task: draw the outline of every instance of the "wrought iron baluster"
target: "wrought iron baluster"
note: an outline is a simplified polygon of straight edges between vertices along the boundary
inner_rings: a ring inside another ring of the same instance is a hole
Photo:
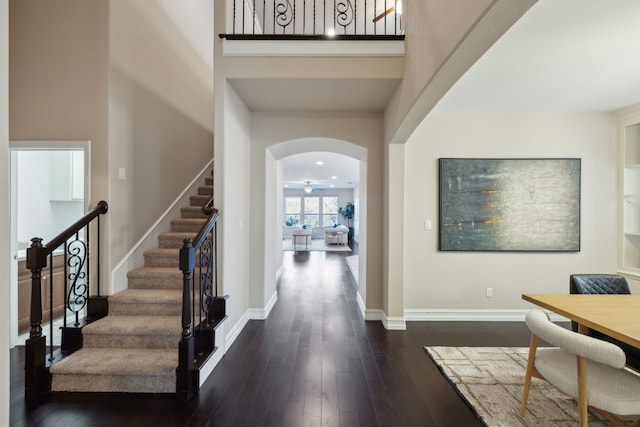
[[[253,3],[251,21],[251,34],[255,34],[256,32],[256,2],[254,1]]]
[[[398,0],[394,0],[394,9],[396,13],[394,15],[394,35],[397,35],[398,19]]]
[[[374,15],[373,15],[375,18],[377,11],[377,0],[374,0]],[[374,35],[378,34],[377,33],[377,22],[374,22],[373,28],[374,32]]]
[[[353,22],[354,16],[354,11],[353,6],[350,0],[341,0],[337,1],[334,1],[335,6],[334,27],[335,23],[343,27],[344,34],[347,34],[347,27]]]
[[[69,305],[69,300],[68,296],[69,294],[68,271],[68,254],[67,241],[64,242],[63,267],[63,293],[64,291],[63,298],[64,298],[63,303],[63,327],[66,328],[67,326],[67,309]]]
[[[53,306],[54,308],[53,296],[54,298],[53,279],[53,252],[49,256],[49,278],[48,282],[49,292],[49,348],[49,361],[54,361],[53,350],[53,334],[54,326],[53,328],[54,319]]]
[[[101,296],[100,285],[100,267],[101,242],[100,227],[101,229],[100,222],[100,217],[98,217],[97,220],[97,246],[96,248],[98,253],[96,267],[97,272],[96,277],[97,292],[97,296]]]
[[[323,23],[322,27],[323,31],[323,35],[327,33],[326,22],[326,0],[323,0],[323,14],[322,12],[323,18]]]

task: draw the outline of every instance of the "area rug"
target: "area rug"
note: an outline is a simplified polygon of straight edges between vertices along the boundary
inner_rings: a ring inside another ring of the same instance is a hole
[[[308,248],[305,244],[299,243],[295,245],[295,249],[292,245],[292,239],[283,239],[282,244],[282,251],[326,251],[347,252],[351,252],[351,248],[347,245],[339,245],[335,244],[329,245],[326,244],[324,239],[312,239],[311,243]]]
[[[519,410],[522,394],[528,354],[528,348],[524,347],[424,347],[425,351],[481,420],[488,426],[579,426],[579,416],[575,400],[559,391],[545,381],[533,378],[528,400],[525,417],[520,417]],[[589,426],[609,426],[613,425],[596,414],[589,412]]]

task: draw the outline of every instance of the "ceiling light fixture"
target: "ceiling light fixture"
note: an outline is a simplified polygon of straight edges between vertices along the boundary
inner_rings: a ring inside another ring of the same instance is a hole
[[[318,160],[317,162],[316,160],[316,165],[320,166],[324,165],[324,162],[320,160]]]
[[[306,185],[305,185],[304,190],[306,193],[310,193],[314,190],[313,189],[311,186],[309,181],[306,181]]]

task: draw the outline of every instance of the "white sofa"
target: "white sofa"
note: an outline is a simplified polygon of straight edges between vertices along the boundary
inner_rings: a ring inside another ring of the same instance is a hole
[[[349,228],[343,225],[336,226],[338,227],[333,227],[325,228],[325,244],[331,244],[346,245],[348,242],[348,236]]]

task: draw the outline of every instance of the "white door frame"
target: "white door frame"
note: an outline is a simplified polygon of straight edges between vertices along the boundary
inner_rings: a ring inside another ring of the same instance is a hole
[[[10,254],[11,258],[10,265],[10,297],[11,301],[10,305],[11,309],[10,317],[11,321],[10,330],[10,347],[12,348],[17,344],[18,338],[18,318],[17,247],[17,172],[16,168],[17,164],[17,152],[25,151],[81,150],[84,152],[84,211],[88,209],[90,201],[90,179],[91,175],[90,166],[91,153],[90,148],[90,141],[9,141],[10,181]]]

